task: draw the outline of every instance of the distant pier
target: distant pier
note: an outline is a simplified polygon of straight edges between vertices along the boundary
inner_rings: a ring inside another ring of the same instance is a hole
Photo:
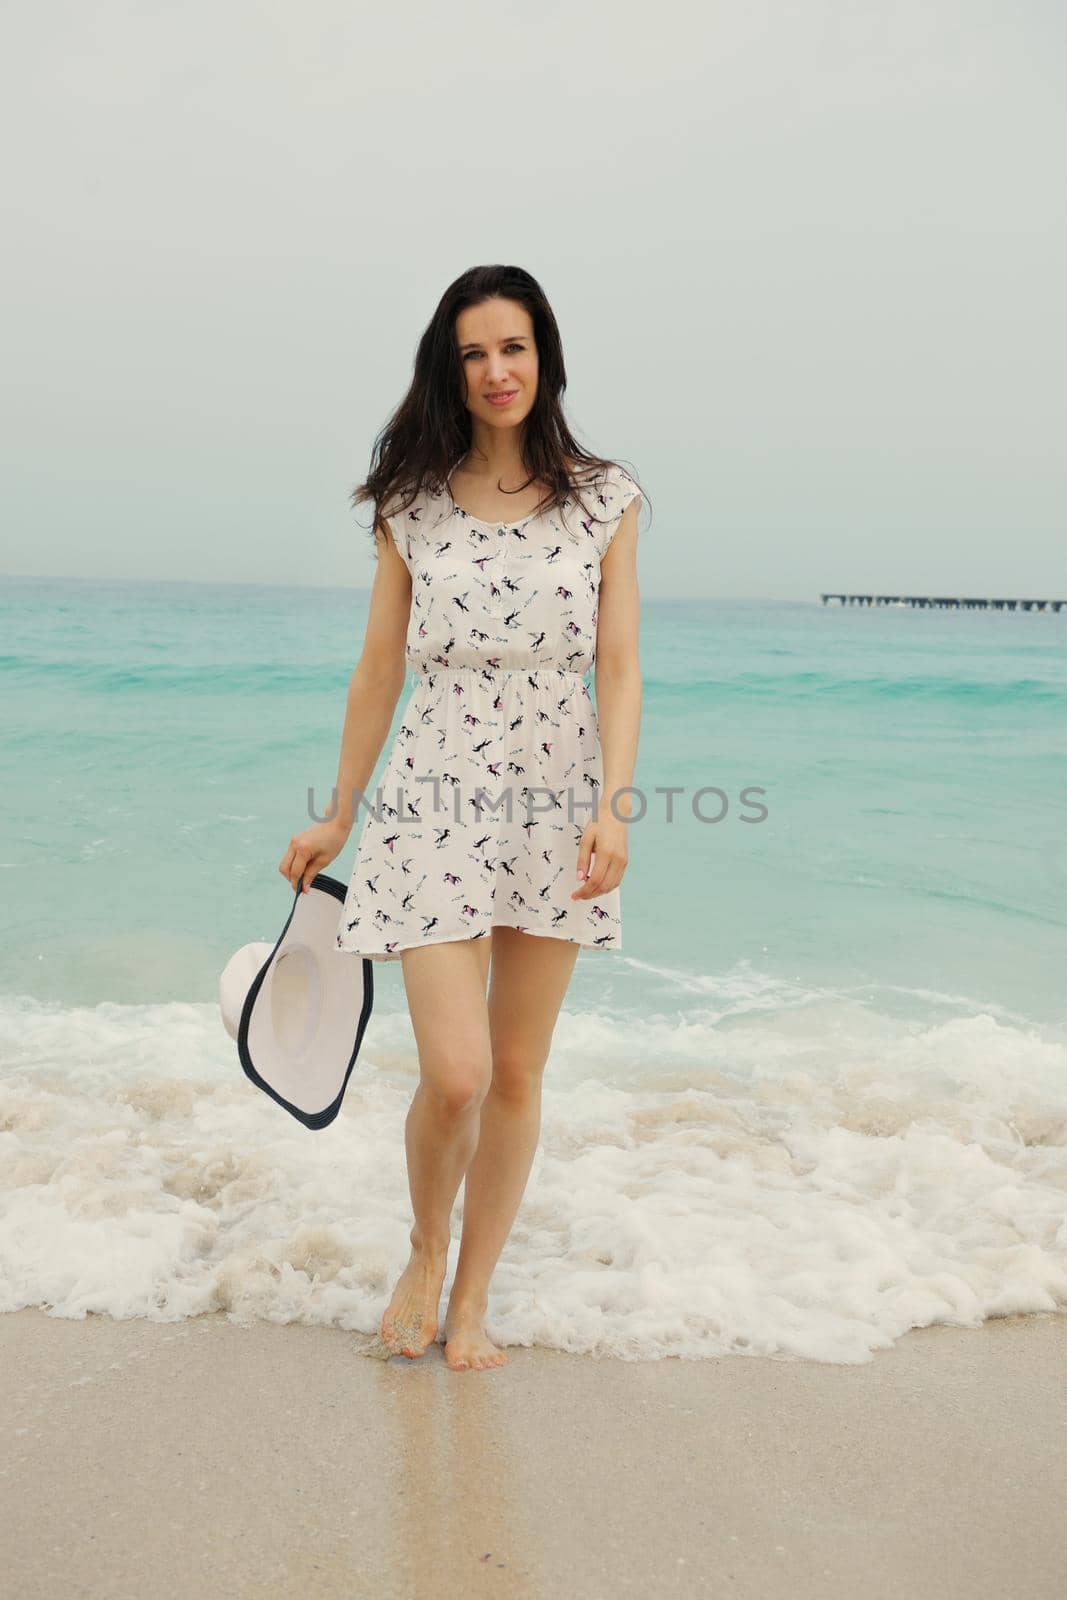
[[[1060,612],[1061,608],[1067,607],[1067,600],[1049,599],[876,595],[865,594],[821,593],[822,604],[837,602],[843,605],[856,605],[869,607],[902,606],[917,608],[964,610],[1045,611]]]

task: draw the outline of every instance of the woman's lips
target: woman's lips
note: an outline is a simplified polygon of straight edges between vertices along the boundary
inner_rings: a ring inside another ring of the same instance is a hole
[[[502,407],[508,404],[517,395],[518,391],[508,391],[486,397],[491,404],[498,407]]]

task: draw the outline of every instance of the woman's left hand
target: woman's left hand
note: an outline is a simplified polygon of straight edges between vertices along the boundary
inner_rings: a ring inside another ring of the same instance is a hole
[[[571,893],[571,899],[590,899],[616,888],[623,877],[628,861],[628,824],[608,813],[597,820],[589,823],[583,831],[578,857],[577,868],[580,886]],[[594,854],[596,858],[591,870],[591,858]]]

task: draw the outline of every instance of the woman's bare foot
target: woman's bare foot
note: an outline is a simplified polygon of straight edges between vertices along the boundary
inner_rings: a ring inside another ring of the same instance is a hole
[[[413,1246],[410,1259],[397,1283],[390,1302],[383,1316],[380,1329],[382,1340],[391,1353],[414,1359],[424,1354],[437,1337],[439,1301],[447,1268],[447,1250],[440,1253],[423,1251]]]
[[[484,1331],[483,1320],[486,1305],[454,1304],[450,1301],[446,1314],[445,1325],[446,1331],[445,1356],[448,1366],[454,1370],[500,1366],[506,1363],[508,1358],[505,1352],[493,1344]]]

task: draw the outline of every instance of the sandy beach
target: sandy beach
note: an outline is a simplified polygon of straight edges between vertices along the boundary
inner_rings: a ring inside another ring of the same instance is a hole
[[[810,1597],[1051,1600],[1062,1595],[1067,1558],[1067,1404],[1064,1392],[1067,1319],[1053,1314],[998,1319],[974,1330],[937,1326],[912,1332],[868,1363],[847,1366],[738,1356],[706,1361],[619,1362],[512,1347],[506,1367],[483,1373],[450,1374],[437,1345],[420,1361],[369,1359],[363,1335],[300,1326],[232,1325],[221,1314],[170,1324],[94,1316],[78,1322],[29,1309],[0,1318],[6,1432],[2,1561],[11,1597],[227,1596],[418,1597],[596,1597],[673,1594],[806,1600]]]

